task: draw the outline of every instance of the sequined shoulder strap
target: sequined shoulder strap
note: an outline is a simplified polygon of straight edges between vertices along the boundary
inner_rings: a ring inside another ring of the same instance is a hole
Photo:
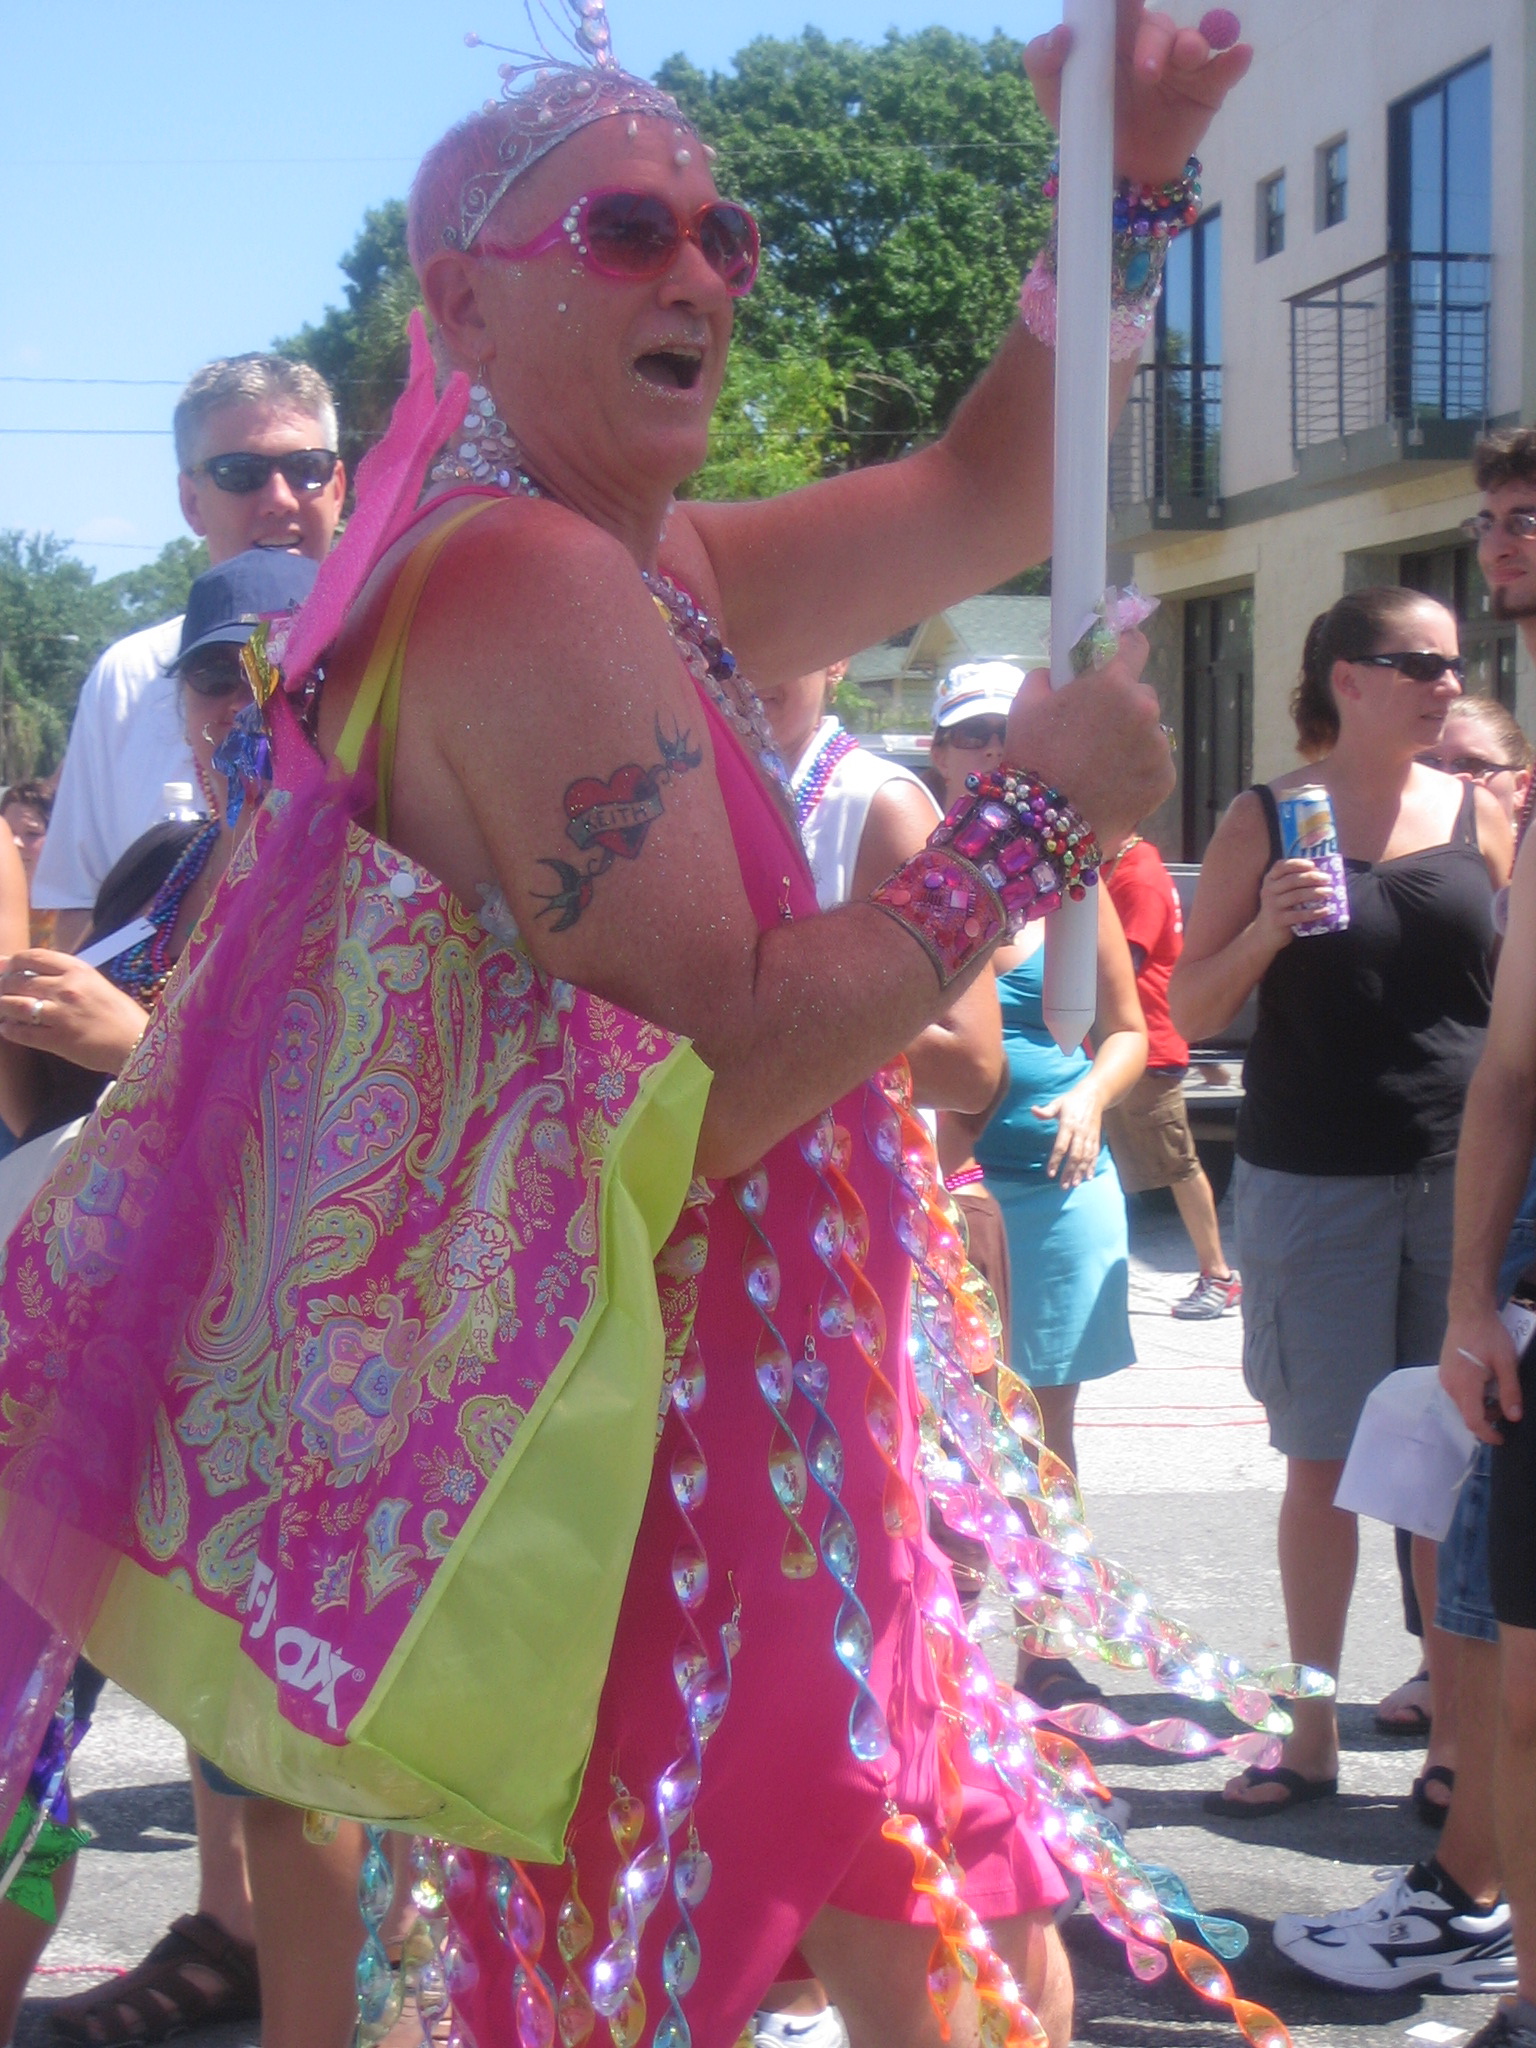
[[[336,759],[349,774],[356,771],[368,736],[377,720],[380,730],[376,829],[380,837],[387,837],[402,671],[410,627],[425,584],[440,552],[452,534],[499,499],[483,497],[445,521],[416,545],[397,576],[373,647],[336,749]]]

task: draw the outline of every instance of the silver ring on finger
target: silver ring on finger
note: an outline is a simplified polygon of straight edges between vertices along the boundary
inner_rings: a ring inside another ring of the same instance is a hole
[[[41,1022],[46,1006],[45,999],[33,996],[30,1000],[30,1022],[35,1025]]]

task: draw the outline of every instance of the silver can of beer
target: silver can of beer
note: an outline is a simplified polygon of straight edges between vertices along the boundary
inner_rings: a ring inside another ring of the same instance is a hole
[[[1318,918],[1292,927],[1296,936],[1311,936],[1346,929],[1349,923],[1347,881],[1330,798],[1326,788],[1319,784],[1301,786],[1275,797],[1283,855],[1310,861],[1327,876],[1328,907]]]

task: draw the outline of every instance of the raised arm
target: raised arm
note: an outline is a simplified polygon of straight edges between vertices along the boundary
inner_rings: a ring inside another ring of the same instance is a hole
[[[546,970],[691,1038],[715,1074],[699,1165],[712,1175],[735,1171],[904,1048],[954,1004],[964,979],[944,988],[920,942],[877,907],[861,904],[759,934],[743,887],[697,696],[652,602],[619,544],[554,506],[513,502],[469,526],[448,545],[417,618],[405,673],[392,835],[472,903],[481,884],[499,881],[533,955]],[[1146,649],[1136,641],[1131,657],[1057,695],[1042,686],[1022,692],[1009,731],[1014,756],[1063,788],[1095,823],[1122,832],[1166,793],[1170,772],[1153,693],[1135,680]],[[655,793],[650,820],[576,853],[569,828],[574,813],[643,783]]]
[[[780,498],[753,504],[689,504],[683,511],[710,563],[737,651],[749,673],[768,681],[809,672],[1039,561],[1050,552],[1054,357],[1017,324],[939,442],[898,462],[849,473]],[[1252,52],[1241,44],[1215,57],[1196,29],[1176,29],[1166,15],[1144,11],[1141,0],[1118,0],[1117,161],[1123,174],[1155,183],[1179,176],[1225,95],[1247,69]],[[1047,117],[1055,119],[1067,37],[1058,29],[1030,44],[1025,63]],[[1117,415],[1129,387],[1132,365],[1117,366],[1108,400]]]

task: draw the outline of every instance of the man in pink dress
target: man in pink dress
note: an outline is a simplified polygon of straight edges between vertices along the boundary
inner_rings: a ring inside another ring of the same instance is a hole
[[[553,2015],[516,1949],[562,1920],[560,1987],[577,2039],[597,2008],[618,2047],[728,2048],[795,1949],[843,2011],[855,2048],[1031,2038],[1018,1993],[1063,2045],[1071,2031],[1066,1957],[1050,1922],[1062,1889],[1029,1796],[957,1744],[949,1567],[928,1537],[914,1492],[919,1396],[905,1344],[926,1142],[871,1078],[952,1005],[1033,896],[1051,904],[1093,847],[1153,809],[1172,783],[1141,641],[1053,696],[1042,677],[1020,692],[1004,757],[1020,772],[952,843],[943,831],[872,898],[821,915],[745,674],[771,682],[822,666],[1049,553],[1052,356],[1021,324],[935,445],[760,505],[674,501],[702,460],[756,234],[741,210],[720,201],[702,140],[655,88],[606,68],[549,76],[470,119],[428,154],[411,199],[411,251],[447,364],[473,378],[470,409],[434,471],[436,494],[405,524],[370,524],[367,494],[313,606],[337,612],[319,675],[312,636],[284,660],[322,755],[347,759],[371,652],[390,654],[373,859],[401,867],[398,901],[487,907],[481,917],[546,988],[687,1041],[712,1076],[693,1161],[696,1181],[659,1267],[662,1299],[688,1295],[689,1326],[642,1516],[564,1866],[529,1867],[544,1923],[523,1903],[496,1924],[494,1874],[461,1901],[456,2009],[481,2048],[552,2039]],[[1139,194],[1177,179],[1247,56],[1120,0],[1119,160]],[[326,1692],[347,1678],[348,1625],[367,1631],[362,1593],[326,1598]],[[248,1631],[298,1615],[303,1581],[266,1570]],[[518,1094],[488,1011],[462,1064]],[[406,635],[390,601],[419,550],[441,543]],[[1059,30],[1031,47],[1029,68],[1051,112],[1067,45]],[[398,1459],[387,1506],[411,1519],[427,1494]],[[424,1235],[440,1222],[425,1194],[391,1220]],[[779,1406],[801,1457],[771,1464]],[[314,1718],[315,1666],[282,1711]],[[440,1504],[423,1517],[388,1527],[453,1534]],[[424,938],[390,971],[402,1002]],[[606,48],[600,14],[585,8],[576,34]],[[932,1983],[936,1910],[951,1974]]]

